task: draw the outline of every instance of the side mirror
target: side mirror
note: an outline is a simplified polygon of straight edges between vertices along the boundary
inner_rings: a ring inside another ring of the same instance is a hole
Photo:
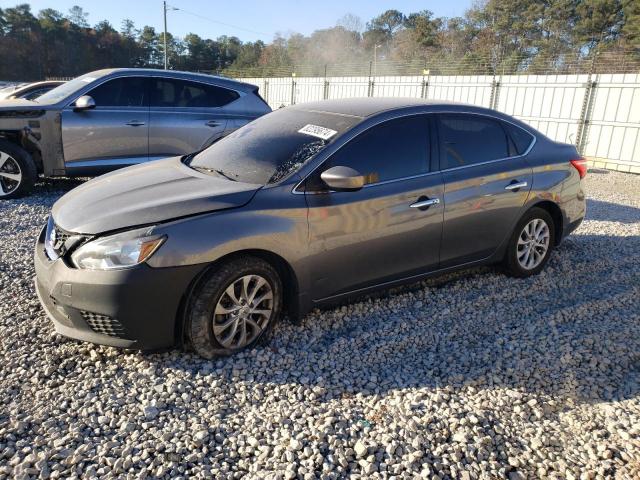
[[[83,111],[96,108],[95,100],[89,95],[83,95],[77,99],[74,105],[74,111],[78,112],[79,111]]]
[[[338,191],[357,191],[364,187],[365,177],[356,170],[345,166],[335,166],[324,171],[320,176],[323,181],[331,190]]]

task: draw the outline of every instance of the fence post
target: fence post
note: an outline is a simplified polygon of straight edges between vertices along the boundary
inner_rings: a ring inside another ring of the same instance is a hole
[[[297,85],[295,80],[296,74],[294,71],[292,74],[291,91],[291,95],[290,104],[293,105],[295,104],[295,93],[296,85]]]
[[[264,94],[264,98],[266,103],[268,104],[269,102],[269,82],[268,78],[265,78],[264,83],[264,89],[265,87]]]
[[[495,88],[494,103],[493,109],[496,110],[498,109],[500,92],[501,90],[502,79],[502,75],[501,74],[498,78]]]
[[[585,148],[588,142],[588,136],[592,113],[596,90],[599,82],[599,74],[597,74],[594,80],[591,73],[589,73],[588,80],[585,86],[585,93],[581,110],[576,139],[576,147],[580,155],[584,155]]]
[[[374,81],[372,77],[372,63],[370,60],[369,65],[369,73],[368,92],[368,97],[372,97],[373,96],[374,88]]]
[[[496,81],[495,73],[491,85],[490,103],[489,107],[494,110],[497,109],[499,98],[500,89],[501,83],[501,77],[500,75]]]
[[[323,95],[323,99],[325,99],[325,100],[329,98],[329,83],[327,79],[327,64],[325,64],[324,69],[324,80]]]
[[[423,69],[423,78],[422,83],[421,98],[426,99],[428,99],[428,92],[430,80],[430,70],[428,69]]]
[[[593,75],[595,71],[596,62],[599,52],[597,47],[592,59],[585,88],[585,93],[581,110],[576,138],[576,147],[579,154],[583,155],[587,142],[589,126],[597,84],[599,80],[599,74],[594,82]]]

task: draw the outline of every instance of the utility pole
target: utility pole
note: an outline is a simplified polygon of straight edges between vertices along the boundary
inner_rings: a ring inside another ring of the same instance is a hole
[[[167,28],[167,10],[177,11],[181,9],[171,6],[167,6],[166,0],[164,0],[163,3],[164,25],[164,69],[167,70],[168,68],[168,58],[167,35],[168,37]]]
[[[167,0],[163,1],[164,21],[164,69],[166,70],[168,69],[167,52],[167,6],[166,1]]]

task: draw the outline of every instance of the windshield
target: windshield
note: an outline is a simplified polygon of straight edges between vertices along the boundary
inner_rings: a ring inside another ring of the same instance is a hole
[[[224,177],[230,180],[263,185],[275,183],[287,177],[341,134],[356,125],[361,119],[357,117],[353,117],[324,112],[312,112],[289,108],[284,108],[259,118],[215,143],[207,149],[194,156],[188,164],[196,170]]]
[[[91,83],[104,75],[108,71],[96,71],[81,76],[67,82],[47,92],[34,100],[38,103],[56,103],[66,98],[90,83]]]

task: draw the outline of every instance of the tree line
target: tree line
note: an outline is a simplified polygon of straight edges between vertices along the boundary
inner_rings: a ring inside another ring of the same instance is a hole
[[[597,54],[609,59],[612,68],[620,68],[620,60],[640,63],[640,0],[486,0],[475,4],[461,17],[447,18],[435,16],[427,10],[405,14],[397,10],[388,10],[365,23],[355,15],[347,14],[332,27],[318,30],[307,36],[296,33],[286,35],[276,34],[272,42],[245,42],[234,36],[221,36],[211,39],[191,33],[180,39],[167,33],[167,53],[170,69],[224,73],[231,75],[267,75],[297,72],[320,75],[324,64],[353,74],[364,65],[379,64],[383,74],[401,65],[417,73],[422,67],[454,73],[486,73],[478,70],[529,71],[567,71],[578,62],[585,64]],[[137,28],[132,20],[124,20],[118,29],[105,20],[92,26],[87,22],[88,13],[76,5],[66,13],[50,8],[34,13],[28,4],[20,4],[12,8],[0,9],[0,80],[32,80],[50,77],[72,77],[89,71],[110,67],[162,67],[164,59],[164,34],[151,26]]]

